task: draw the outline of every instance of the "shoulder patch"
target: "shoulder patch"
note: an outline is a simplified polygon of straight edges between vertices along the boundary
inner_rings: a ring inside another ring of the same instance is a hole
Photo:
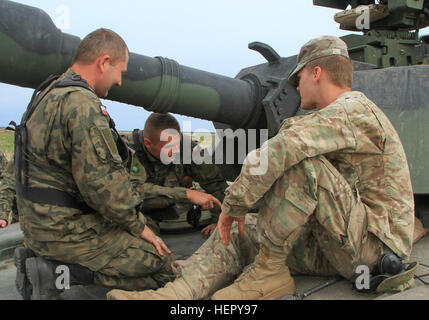
[[[101,161],[105,163],[109,161],[110,159],[114,162],[118,164],[122,163],[122,159],[119,155],[116,145],[111,133],[110,128],[101,128],[96,126],[92,126],[90,130],[89,134],[97,154]]]

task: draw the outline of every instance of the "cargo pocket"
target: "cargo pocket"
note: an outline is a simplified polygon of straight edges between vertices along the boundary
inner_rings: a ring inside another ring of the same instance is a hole
[[[323,228],[319,230],[321,235],[326,234],[322,237],[327,237],[334,240],[343,246],[347,242],[348,238],[347,230],[351,212],[355,208],[357,203],[355,193],[348,183],[335,167],[323,156],[317,158],[320,169],[317,177],[319,204],[316,216],[318,222]]]
[[[90,130],[90,137],[97,155],[103,163],[107,163],[108,161],[112,161],[118,164],[122,164],[122,160],[120,156],[115,142],[112,135],[110,128],[91,127]]]
[[[277,246],[282,247],[288,246],[296,239],[290,239],[296,237],[295,231],[299,229],[306,224],[311,215],[315,212],[318,202],[305,192],[300,191],[290,186],[284,193],[284,199],[266,199],[261,211],[265,211],[263,215],[258,218],[258,228],[262,228],[265,235],[271,242]],[[271,204],[267,206],[267,200]],[[270,195],[274,198],[277,197],[274,195]]]
[[[317,206],[318,202],[309,195],[306,193],[301,191],[297,193],[297,190],[293,188],[288,188],[285,193],[285,199],[291,203],[297,208],[308,216],[312,215],[314,212]]]
[[[358,192],[358,195],[353,207],[351,210],[348,223],[347,232],[347,240],[342,249],[349,251],[353,256],[358,257],[362,245],[366,240],[367,236],[368,222],[366,209],[362,202]]]
[[[71,221],[67,223],[67,227],[69,235],[74,236],[80,241],[85,239],[89,239],[95,237],[100,234],[103,228],[103,218],[99,217],[94,214],[87,215],[78,216],[80,217],[75,221]]]

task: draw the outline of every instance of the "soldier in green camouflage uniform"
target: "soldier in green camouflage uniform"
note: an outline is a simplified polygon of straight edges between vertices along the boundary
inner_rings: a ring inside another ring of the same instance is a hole
[[[198,183],[204,191],[223,202],[224,192],[228,185],[216,165],[205,164],[197,165],[193,162],[185,165],[182,158],[178,164],[165,164],[150,151],[153,145],[160,143],[159,138],[162,130],[173,129],[180,133],[180,125],[174,117],[168,114],[158,114],[154,113],[148,118],[144,130],[136,130],[131,134],[123,135],[129,145],[135,152],[132,158],[131,171],[131,178],[137,189],[143,193],[143,200],[142,211],[148,221],[154,220],[151,226],[154,231],[159,229],[158,222],[165,220],[173,220],[186,213],[193,204],[189,199],[188,194],[189,189],[193,187],[194,183]],[[216,227],[220,210],[220,206],[215,206],[211,211],[212,218],[207,227],[203,229],[203,233],[210,236]],[[144,131],[157,131],[145,136]],[[199,148],[194,143],[193,148]]]
[[[5,169],[6,171],[7,163],[7,159],[4,153],[0,150],[0,188],[4,187],[3,186],[4,174]],[[6,227],[8,223],[7,220],[7,213],[3,212],[0,208],[0,228],[2,228]],[[0,195],[1,197],[1,192]]]
[[[7,164],[7,159],[4,153],[0,150],[0,182],[2,181],[3,175],[4,174],[2,174]]]
[[[3,153],[2,154],[0,150],[0,162],[2,163],[2,167],[0,169],[0,228],[4,228],[11,224],[18,222],[18,216],[16,204],[16,199],[14,187],[14,162],[12,161],[7,162],[7,160]]]
[[[5,168],[7,165],[7,160],[5,155],[0,149],[0,189],[3,185],[3,176]],[[3,228],[7,226],[7,214],[6,214],[2,211],[0,211],[0,228]]]
[[[34,102],[37,106],[26,124],[28,140],[25,153],[29,160],[27,164],[28,188],[35,191],[44,190],[48,193],[60,192],[71,196],[81,205],[74,209],[71,205],[59,205],[37,202],[18,192],[17,201],[21,225],[27,246],[39,257],[25,260],[28,279],[33,287],[33,298],[54,298],[52,274],[41,274],[47,269],[52,270],[53,265],[46,261],[53,260],[66,264],[77,265],[92,272],[95,285],[128,289],[158,288],[172,279],[170,251],[160,237],[156,236],[145,223],[145,218],[139,212],[142,201],[141,194],[133,187],[126,164],[129,156],[128,149],[113,127],[112,123],[99,98],[106,97],[112,85],[121,85],[122,75],[127,69],[129,51],[124,41],[116,33],[105,29],[99,29],[86,37],[81,43],[71,68],[39,95]],[[18,272],[16,279],[21,278],[19,271],[27,254],[15,255]],[[73,82],[71,86],[50,88],[63,79]],[[79,81],[87,84],[87,89],[73,84]],[[18,181],[24,181],[21,171],[15,175]],[[51,281],[43,281],[47,277]]]
[[[292,294],[296,291],[291,274],[330,275],[338,274],[352,281],[356,278],[356,268],[361,265],[368,266],[372,273],[385,252],[392,252],[406,260],[411,254],[414,225],[414,199],[407,160],[399,136],[388,119],[376,105],[359,92],[351,92],[352,68],[346,44],[336,37],[322,37],[305,44],[299,56],[298,65],[289,78],[298,88],[302,98],[302,107],[306,109],[318,108],[317,112],[285,120],[277,135],[247,157],[240,175],[231,187],[227,189],[217,231],[190,259],[175,265],[179,278],[159,290],[131,293],[115,290],[108,294],[109,299],[203,299],[213,295],[212,299],[228,300],[235,299],[274,299],[286,294]],[[254,217],[244,217],[252,205],[262,197],[263,201],[256,223]],[[267,174],[257,175],[253,173],[260,157],[269,161]],[[221,289],[231,281],[252,261],[250,267],[229,287]],[[412,284],[412,275],[400,286],[404,290]]]

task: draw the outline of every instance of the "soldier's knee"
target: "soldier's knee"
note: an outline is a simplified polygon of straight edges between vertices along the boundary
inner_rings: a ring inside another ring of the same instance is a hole
[[[157,283],[160,287],[162,287],[169,282],[173,281],[176,277],[176,275],[173,269],[173,264],[176,259],[175,258],[175,257],[172,253],[171,255],[164,255],[166,256],[160,258],[162,258],[162,263],[160,268],[159,269],[152,277]]]

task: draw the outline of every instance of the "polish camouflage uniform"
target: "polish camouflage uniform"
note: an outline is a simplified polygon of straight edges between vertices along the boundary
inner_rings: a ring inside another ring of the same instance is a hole
[[[0,176],[1,174],[0,183],[0,220],[5,220],[10,226],[10,224],[18,222],[18,215],[17,211],[15,191],[14,186],[14,162],[12,161],[7,162],[6,158],[0,151],[1,162],[3,163],[3,167],[0,170]]]
[[[8,163],[6,155],[0,150],[0,184],[3,180],[4,173],[6,169]]]
[[[155,224],[149,224],[153,231],[159,231],[159,227],[158,223],[165,220],[173,220],[185,216],[192,205],[187,198],[186,188],[194,188],[199,185],[204,191],[214,196],[222,202],[225,196],[224,192],[228,186],[225,179],[220,172],[216,165],[204,164],[198,165],[194,163],[190,164],[183,164],[182,160],[180,164],[173,164],[166,165],[151,155],[146,149],[143,143],[143,131],[141,130],[133,134],[122,135],[131,148],[136,151],[132,159],[130,171],[132,182],[136,185],[136,189],[141,192],[144,201],[141,209],[148,221],[153,220]],[[211,220],[208,224],[217,223],[221,209],[216,206],[211,212]],[[194,143],[194,147],[199,148]]]
[[[384,253],[393,252],[403,259],[409,258],[412,248],[414,224],[414,200],[408,164],[399,136],[388,119],[380,109],[360,92],[346,92],[326,108],[308,115],[287,119],[276,136],[248,156],[240,175],[232,186],[227,189],[222,212],[233,217],[244,217],[252,205],[262,197],[263,202],[258,216],[246,216],[246,237],[239,237],[237,226],[233,228],[231,244],[226,248],[222,245],[217,231],[189,260],[175,263],[176,273],[186,281],[192,289],[196,299],[206,298],[232,281],[256,256],[259,246],[263,245],[274,251],[287,253],[286,264],[293,274],[324,275],[338,274],[354,282],[356,268],[360,265],[366,265],[373,271]],[[268,160],[268,172],[263,175],[255,175],[251,173],[260,156]],[[303,47],[308,50],[329,50],[329,45],[323,49],[324,41],[318,43],[321,47]]]
[[[125,165],[128,160],[128,150],[123,142],[109,125],[110,119],[102,107],[100,100],[92,90],[75,86],[54,89],[43,99],[27,123],[28,137],[27,151],[30,160],[28,164],[29,187],[65,191],[90,207],[96,212],[84,212],[78,209],[36,203],[18,196],[18,209],[20,216],[20,222],[27,246],[39,256],[64,263],[81,265],[95,272],[95,283],[100,285],[131,290],[156,288],[171,280],[171,256],[160,257],[153,246],[139,237],[145,227],[145,218],[138,212],[142,201],[140,195],[132,186],[128,170]],[[69,69],[59,80],[76,76],[75,72]]]

